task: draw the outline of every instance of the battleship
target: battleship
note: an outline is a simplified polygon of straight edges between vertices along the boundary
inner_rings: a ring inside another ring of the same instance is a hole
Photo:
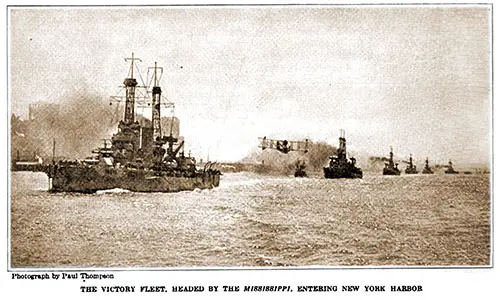
[[[323,168],[325,178],[331,179],[340,178],[362,178],[363,174],[362,170],[356,166],[356,159],[353,157],[350,158],[350,162],[347,156],[345,133],[342,129],[339,139],[339,146],[336,155],[330,156],[330,160],[329,165]]]
[[[400,175],[400,171],[398,168],[398,163],[394,163],[393,157],[393,153],[392,146],[390,150],[390,155],[388,163],[386,163],[384,168],[383,171],[383,175]]]
[[[459,172],[453,169],[452,161],[450,160],[448,164],[447,169],[443,172],[446,174],[458,174]]]
[[[408,165],[405,170],[405,174],[418,174],[417,168],[416,167],[413,163],[412,155],[410,154]]]
[[[433,174],[433,172],[429,166],[429,161],[427,157],[425,161],[425,166],[422,172],[422,174]]]
[[[154,68],[154,85],[151,91],[151,107],[152,113],[150,126],[144,127],[136,120],[135,109],[136,104],[135,93],[138,83],[134,76],[134,61],[138,60],[132,53],[132,58],[126,58],[126,61],[131,61],[129,75],[124,81],[125,95],[125,110],[123,119],[118,123],[118,130],[112,137],[110,143],[104,142],[104,146],[92,151],[95,156],[82,160],[53,162],[46,170],[51,185],[50,190],[54,192],[70,192],[93,193],[99,190],[106,190],[119,188],[136,192],[174,192],[198,189],[209,189],[219,186],[221,172],[214,168],[214,163],[207,162],[202,169],[196,166],[196,161],[193,157],[184,155],[184,141],[172,135],[172,124],[168,135],[162,135],[160,122],[161,114],[161,89],[158,83],[158,70],[156,62]]]

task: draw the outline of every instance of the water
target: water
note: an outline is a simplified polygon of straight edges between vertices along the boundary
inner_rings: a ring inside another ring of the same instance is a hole
[[[134,193],[118,189],[90,195],[64,193],[54,194],[46,192],[48,181],[43,173],[16,172],[12,174],[11,259],[13,267],[124,267],[128,266],[147,267],[210,267],[351,266],[464,266],[490,264],[490,203],[489,174],[463,175],[403,175],[399,177],[390,177],[367,173],[363,179],[340,179],[273,177],[248,173],[223,174],[220,187],[210,190],[199,190],[169,194],[155,193]]]

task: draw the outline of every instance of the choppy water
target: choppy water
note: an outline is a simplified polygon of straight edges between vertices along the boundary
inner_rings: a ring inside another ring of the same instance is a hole
[[[213,266],[217,267],[258,266],[396,266],[490,265],[490,204],[489,175],[403,175],[399,177],[390,177],[367,173],[362,180],[330,180],[319,178],[270,177],[249,173],[224,174],[219,188],[170,194],[154,193],[133,193],[121,190],[104,191],[93,195],[69,194],[52,194],[47,192],[47,179],[43,173],[14,172],[12,176],[11,219],[11,259],[13,267],[50,266],[100,266],[155,266],[168,267]]]

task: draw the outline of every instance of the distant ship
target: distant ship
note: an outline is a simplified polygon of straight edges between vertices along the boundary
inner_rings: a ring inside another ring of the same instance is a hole
[[[416,166],[413,164],[412,155],[410,154],[408,166],[406,167],[405,172],[407,174],[418,174],[418,172]]]
[[[297,160],[295,164],[295,169],[294,176],[297,177],[307,177],[306,168],[306,164],[305,162],[301,160]]]
[[[446,170],[445,169],[445,174],[458,174],[459,172],[454,170],[452,165],[452,161],[450,160],[448,164],[448,166]]]
[[[110,145],[105,142],[104,147],[94,150],[95,157],[79,161],[60,161],[49,166],[46,171],[52,186],[51,190],[55,192],[76,192],[91,193],[101,190],[119,188],[137,192],[176,192],[185,190],[208,189],[218,186],[221,174],[219,170],[213,168],[214,163],[206,163],[203,169],[197,168],[195,159],[189,156],[185,156],[182,150],[185,143],[172,135],[172,125],[169,135],[163,136],[160,125],[161,89],[158,85],[158,80],[156,62],[154,69],[154,85],[151,91],[151,97],[152,119],[151,126],[144,127],[135,120],[135,90],[138,83],[134,77],[134,60],[139,60],[132,55],[129,77],[124,80],[125,92],[125,108],[124,119],[119,122],[118,131],[112,137]]]
[[[394,163],[393,157],[393,153],[392,146],[390,152],[389,162],[385,164],[385,166],[383,170],[383,175],[400,175],[401,172],[400,171],[398,168],[398,163]]]
[[[427,157],[425,161],[425,166],[422,172],[422,174],[433,174],[433,172],[429,166],[429,161]]]
[[[356,166],[356,160],[354,157],[350,158],[350,162],[347,158],[346,143],[345,134],[341,129],[341,134],[339,138],[339,145],[336,156],[330,156],[330,161],[328,166],[324,168],[324,174],[325,178],[333,179],[336,178],[362,178],[363,174],[362,170]]]
[[[32,158],[28,159],[22,158],[18,150],[17,155],[15,159],[12,160],[11,169],[11,171],[23,171],[42,172],[46,169],[46,165],[43,164],[43,159],[35,153],[34,153]]]

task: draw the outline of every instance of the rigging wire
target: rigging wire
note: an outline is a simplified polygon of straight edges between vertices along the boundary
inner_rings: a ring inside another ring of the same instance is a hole
[[[148,87],[152,85],[153,78],[152,75],[150,81],[146,82],[145,81],[140,70],[139,69],[138,64],[134,64],[133,66],[136,71],[136,74],[139,74],[139,78],[142,86],[136,89],[136,99],[135,103],[137,108],[136,113],[143,114],[145,109],[144,101],[137,101],[137,98],[151,99],[150,96],[150,91],[148,91]],[[169,122],[173,122],[173,118],[175,117],[175,103],[162,94],[161,99],[164,100],[159,103],[165,108],[170,108],[170,116],[164,116],[172,120]],[[119,103],[116,107],[115,112],[111,121],[111,125],[115,120],[115,118],[119,120],[118,113],[119,115],[120,104],[123,100],[114,99],[111,101]],[[157,81],[161,81],[163,74],[163,70],[161,67],[159,76]],[[130,78],[132,70],[130,68],[126,77]],[[124,91],[125,87],[121,87],[121,88],[117,94],[120,94]],[[149,68],[148,70],[146,81],[149,79]],[[150,106],[149,101],[146,105]],[[145,93],[143,90],[144,87]]]
[[[141,80],[143,86],[147,86],[146,85],[142,77],[142,75],[137,67],[137,64],[133,66],[136,68],[137,72],[138,73]]]
[[[117,100],[110,99],[110,105],[112,105],[112,102],[116,102],[117,104],[114,112],[111,119],[110,120],[110,127],[115,122],[115,118],[117,120],[119,120],[118,114],[119,114],[119,105],[121,101]],[[124,87],[121,87],[117,94],[120,94],[124,89]]]

